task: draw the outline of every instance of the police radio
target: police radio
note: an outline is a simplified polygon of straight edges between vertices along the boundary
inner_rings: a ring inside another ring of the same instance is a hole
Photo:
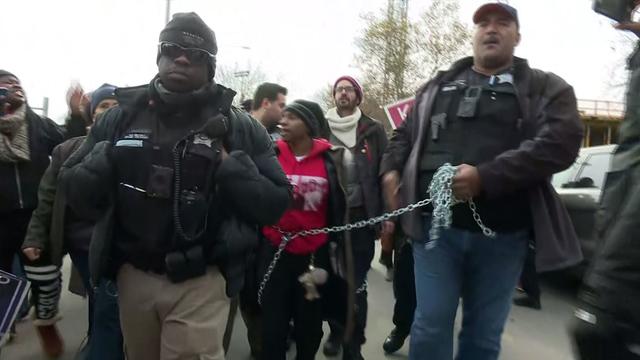
[[[165,257],[165,266],[169,279],[174,282],[179,282],[205,274],[207,264],[202,244],[196,242],[207,231],[210,200],[212,196],[212,185],[213,177],[221,160],[221,152],[223,148],[222,140],[228,131],[227,119],[221,113],[208,120],[201,129],[179,141],[174,147],[173,152],[174,167],[173,192],[173,218],[175,233],[175,239],[178,243],[179,250],[169,253]],[[183,189],[182,168],[183,157],[188,147],[193,153],[209,159],[210,165],[205,176],[203,187]]]

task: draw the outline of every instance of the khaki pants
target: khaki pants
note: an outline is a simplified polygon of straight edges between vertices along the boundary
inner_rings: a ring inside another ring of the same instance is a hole
[[[229,300],[226,295],[224,278],[216,267],[210,267],[205,275],[176,284],[171,282],[166,276],[142,271],[128,264],[124,264],[118,274],[118,286],[121,326],[128,360],[224,360],[224,352],[222,342],[229,309]]]

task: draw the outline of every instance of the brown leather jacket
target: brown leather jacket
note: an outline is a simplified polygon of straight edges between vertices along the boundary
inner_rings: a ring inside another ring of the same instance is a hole
[[[567,212],[550,183],[551,175],[570,166],[577,156],[583,136],[583,126],[577,110],[576,100],[572,87],[559,77],[553,74],[530,68],[526,60],[514,58],[514,80],[523,117],[522,127],[524,139],[519,148],[505,152],[490,162],[478,166],[484,190],[490,199],[520,189],[528,189],[533,218],[537,255],[537,267],[539,271],[550,271],[577,264],[583,259],[579,243]],[[419,164],[431,110],[441,83],[455,79],[456,75],[472,66],[473,58],[469,57],[457,61],[449,70],[441,72],[418,91],[414,107],[404,123],[396,130],[383,157],[380,175],[397,169],[401,174],[401,206],[416,202],[417,198]],[[422,219],[418,211],[404,215],[401,220],[403,231],[411,238],[420,238],[423,232]]]

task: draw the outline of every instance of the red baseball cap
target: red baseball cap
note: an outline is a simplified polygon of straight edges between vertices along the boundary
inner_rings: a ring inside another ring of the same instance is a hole
[[[479,23],[484,16],[490,13],[501,13],[510,17],[516,24],[519,28],[519,22],[517,10],[513,7],[505,3],[496,2],[498,3],[487,3],[479,7],[475,12],[473,16],[473,20],[474,24]]]

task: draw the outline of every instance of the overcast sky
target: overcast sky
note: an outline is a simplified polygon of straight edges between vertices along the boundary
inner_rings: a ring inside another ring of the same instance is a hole
[[[65,92],[72,81],[78,81],[89,91],[105,82],[120,86],[146,84],[156,73],[156,47],[159,33],[164,24],[166,2],[161,0],[15,0],[2,2],[0,68],[14,72],[22,81],[32,106],[40,106],[43,95],[50,98],[50,117],[58,121],[66,114]],[[290,89],[289,98],[311,98],[321,88],[343,74],[359,75],[354,60],[355,48],[354,41],[362,32],[361,14],[377,11],[387,0],[244,0],[222,1],[200,0],[171,0],[171,12],[196,11],[216,33],[219,46],[218,62],[229,66],[249,64],[260,67],[269,80],[279,82]],[[620,100],[621,90],[612,91],[609,79],[613,69],[624,65],[622,60],[629,50],[608,20],[591,12],[591,0],[511,0],[520,13],[522,41],[515,54],[529,59],[532,66],[555,72],[573,85],[579,98]],[[461,19],[470,24],[473,11],[485,1],[477,0],[461,0]],[[429,0],[409,0],[410,15],[414,16],[428,7]]]

